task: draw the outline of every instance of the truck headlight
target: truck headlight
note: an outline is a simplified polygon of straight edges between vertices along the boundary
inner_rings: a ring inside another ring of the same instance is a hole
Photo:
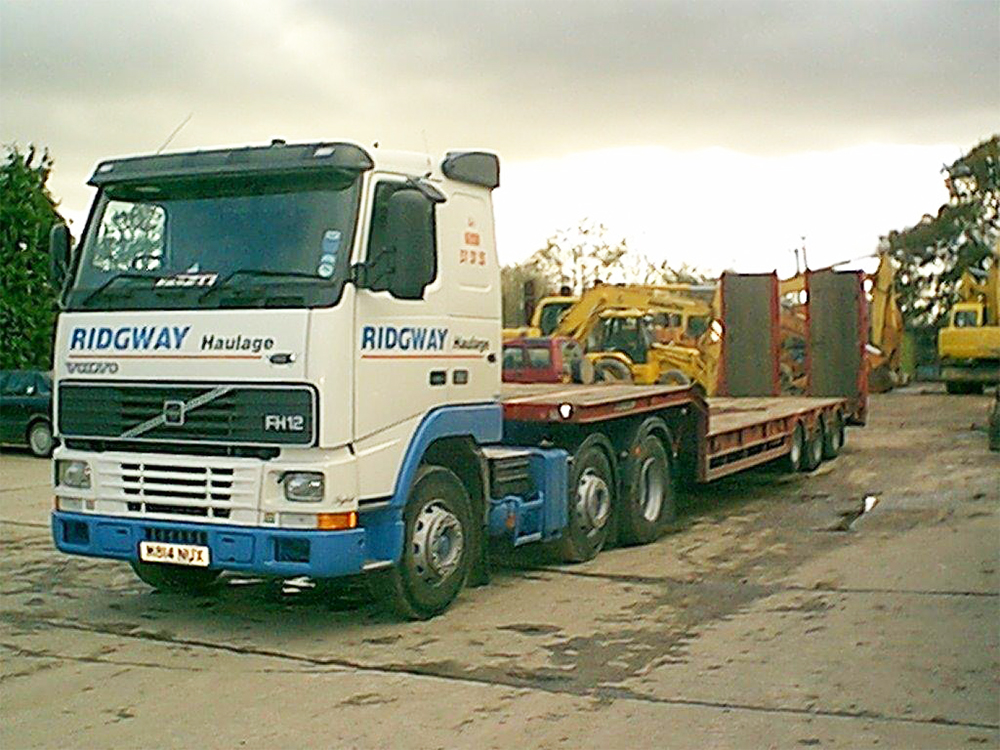
[[[89,489],[91,486],[91,476],[88,462],[77,460],[57,460],[56,465],[57,485],[78,489]]]
[[[290,472],[285,474],[283,479],[284,493],[287,500],[295,502],[319,502],[323,500],[325,488],[324,474],[316,472]]]

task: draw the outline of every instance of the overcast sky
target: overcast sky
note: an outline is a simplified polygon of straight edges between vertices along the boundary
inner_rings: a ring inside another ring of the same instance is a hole
[[[503,185],[496,195],[501,258],[522,260],[556,229],[589,215],[652,256],[719,269],[789,268],[791,247],[805,234],[814,265],[873,251],[880,233],[914,222],[945,199],[939,168],[1000,128],[1000,2],[558,2],[378,2],[218,0],[170,1],[2,0],[0,4],[0,141],[48,145],[57,163],[51,187],[69,216],[84,212],[91,196],[84,183],[99,158],[155,150],[190,113],[170,150],[268,141],[276,135],[291,140],[347,139],[439,154],[459,147],[484,147],[502,155]]]

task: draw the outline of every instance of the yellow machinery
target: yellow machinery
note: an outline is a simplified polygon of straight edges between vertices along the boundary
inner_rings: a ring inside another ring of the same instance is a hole
[[[902,315],[898,305],[898,297],[895,286],[895,273],[888,253],[881,253],[879,265],[873,274],[868,275],[868,280],[871,284],[871,299],[869,311],[869,345],[866,358],[868,373],[869,391],[874,392],[884,392],[905,382],[901,360],[903,331],[904,327]]]
[[[684,284],[668,284],[660,286],[647,286],[637,285],[623,286],[603,285],[599,288],[637,291],[664,296],[670,295],[673,301],[683,297],[678,306],[663,311],[659,316],[670,318],[656,325],[657,337],[666,336],[671,340],[690,343],[704,332],[710,318],[700,314],[688,314],[683,308],[687,299],[697,300],[707,303],[714,295],[715,284],[692,285]],[[543,297],[535,306],[529,326],[503,328],[503,340],[526,337],[545,337],[552,336],[563,315],[582,299],[578,296],[560,294]],[[682,320],[677,321],[677,315],[681,316]],[[668,343],[665,339],[659,343]]]
[[[874,273],[865,275],[870,296],[869,313],[869,342],[866,354],[869,388],[873,392],[884,392],[905,382],[901,364],[901,349],[903,333],[903,318],[898,305],[894,269],[888,253],[879,253],[879,265]],[[806,375],[804,358],[807,327],[807,301],[803,298],[806,287],[805,275],[801,273],[779,282],[779,294],[781,298],[780,324],[782,341],[781,370],[783,391],[804,392]]]
[[[984,273],[969,269],[963,274],[958,287],[960,299],[949,312],[946,326],[938,330],[938,353],[941,366],[941,376],[949,393],[980,393],[985,385],[1000,382],[1000,302],[1000,241],[998,241],[990,269]]]
[[[721,339],[721,327],[714,323],[715,317],[712,306],[661,287],[601,285],[586,291],[574,305],[566,310],[552,334],[571,338],[581,342],[600,379],[636,382],[642,384],[662,382],[683,384],[694,381],[707,395],[715,394],[717,369]]]
[[[534,309],[530,325],[512,328],[504,328],[502,332],[504,341],[525,337],[536,337],[551,336],[564,312],[578,302],[580,298],[573,296],[557,295],[543,297],[537,304]]]

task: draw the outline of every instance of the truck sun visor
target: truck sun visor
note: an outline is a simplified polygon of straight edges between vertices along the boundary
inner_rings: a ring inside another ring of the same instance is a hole
[[[283,145],[279,143],[271,146],[199,151],[117,159],[100,163],[88,183],[95,186],[160,178],[229,175],[293,171],[297,173],[332,169],[362,172],[372,169],[375,164],[367,151],[357,145],[346,143],[318,143]]]

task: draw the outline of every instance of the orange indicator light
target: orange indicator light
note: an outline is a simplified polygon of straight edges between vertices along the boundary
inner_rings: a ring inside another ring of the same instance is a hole
[[[317,528],[323,530],[343,530],[352,529],[357,527],[357,512],[351,511],[340,513],[319,513],[317,516]]]

